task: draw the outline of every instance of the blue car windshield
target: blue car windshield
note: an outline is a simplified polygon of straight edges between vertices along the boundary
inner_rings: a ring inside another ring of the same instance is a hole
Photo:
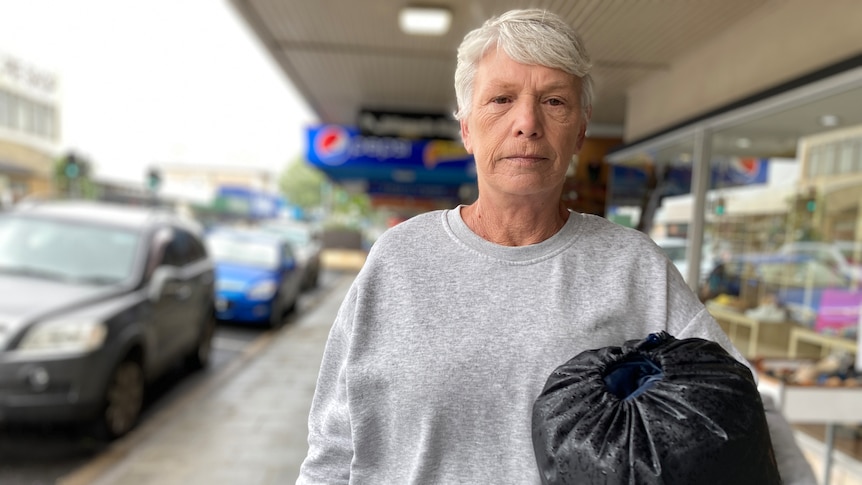
[[[35,218],[5,217],[0,220],[0,274],[20,274],[63,281],[99,284],[114,284],[125,280],[133,276],[135,259],[140,240],[140,234],[127,229],[104,226],[89,225],[80,221],[68,222]]]
[[[271,242],[224,236],[214,235],[207,238],[207,247],[213,261],[267,268],[278,268],[280,259],[279,247]]]

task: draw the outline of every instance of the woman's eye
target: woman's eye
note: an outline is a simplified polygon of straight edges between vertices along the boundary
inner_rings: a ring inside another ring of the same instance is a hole
[[[555,98],[552,98],[548,99],[547,103],[552,106],[562,106],[565,104],[562,100]]]
[[[492,98],[492,103],[497,104],[504,104],[508,102],[509,102],[509,98],[504,96],[500,96]]]

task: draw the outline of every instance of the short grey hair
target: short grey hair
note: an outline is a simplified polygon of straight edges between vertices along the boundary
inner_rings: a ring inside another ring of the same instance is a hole
[[[581,81],[580,101],[582,114],[586,116],[592,103],[593,85],[590,73],[592,63],[581,39],[575,30],[556,14],[542,9],[510,10],[499,16],[490,18],[480,27],[468,33],[463,40],[458,50],[454,83],[457,101],[457,109],[454,114],[456,119],[464,119],[470,114],[474,85],[474,80],[480,60],[492,48],[500,48],[512,59],[520,63],[556,68],[579,77]]]

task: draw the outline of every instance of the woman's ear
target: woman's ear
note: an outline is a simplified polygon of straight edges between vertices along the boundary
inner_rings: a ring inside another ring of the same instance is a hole
[[[472,147],[472,142],[469,135],[469,129],[468,124],[466,119],[460,119],[460,127],[462,142],[465,148],[468,153],[473,154]]]
[[[591,118],[592,110],[592,106],[589,106],[586,111],[586,113],[580,127],[578,134],[578,141],[576,147],[577,148],[576,153],[580,151],[582,147],[585,140],[587,127],[589,122]]]

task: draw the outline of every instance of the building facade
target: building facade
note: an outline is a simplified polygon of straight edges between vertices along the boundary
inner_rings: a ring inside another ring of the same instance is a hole
[[[59,149],[60,131],[60,101],[58,76],[50,72],[11,55],[0,52],[0,200],[5,207],[29,195],[50,195],[53,191],[53,169]]]

